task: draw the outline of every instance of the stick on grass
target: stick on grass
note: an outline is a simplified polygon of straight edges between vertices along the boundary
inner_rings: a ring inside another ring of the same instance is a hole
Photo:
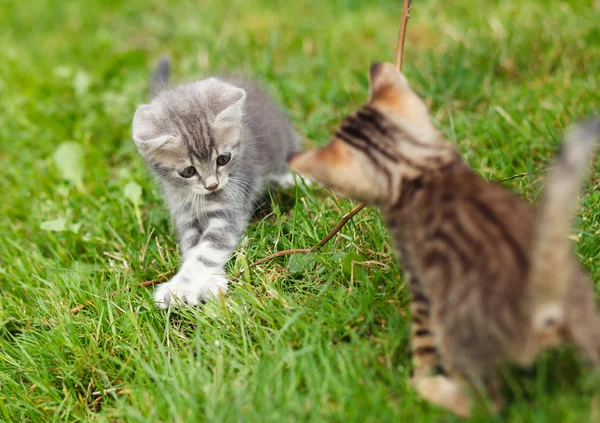
[[[345,214],[337,225],[322,239],[314,246],[312,248],[302,249],[293,249],[280,251],[256,261],[248,265],[248,269],[252,268],[277,257],[296,254],[307,254],[314,253],[328,242],[352,217],[365,207],[365,203],[360,203],[352,209],[349,213]],[[236,277],[238,277],[243,271],[241,270],[237,272]]]
[[[410,17],[410,12],[412,5],[412,0],[404,0],[402,11],[401,20],[396,51],[396,69],[400,72],[402,69],[403,55],[405,39],[406,29],[407,24]]]

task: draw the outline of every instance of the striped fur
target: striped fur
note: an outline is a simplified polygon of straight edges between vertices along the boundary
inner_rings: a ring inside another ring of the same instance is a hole
[[[256,202],[269,181],[289,181],[285,159],[297,149],[298,140],[292,128],[271,100],[252,82],[237,78],[212,78],[168,88],[169,62],[163,58],[158,66],[152,83],[153,101],[138,108],[133,121],[133,136],[139,151],[161,183],[178,235],[183,264],[172,280],[159,286],[154,294],[158,307],[167,307],[177,300],[189,306],[228,290],[224,267],[235,250]],[[218,164],[221,155],[229,156],[229,162]],[[194,169],[190,176],[183,176],[190,167]]]
[[[411,343],[414,361],[413,385],[425,398],[460,415],[470,415],[470,393],[484,387],[497,407],[501,402],[495,367],[502,363],[530,364],[541,350],[565,341],[575,344],[588,360],[600,364],[600,318],[592,285],[576,262],[566,237],[571,228],[570,219],[575,207],[581,176],[600,136],[600,118],[572,132],[545,191],[540,207],[537,211],[503,188],[485,181],[466,166],[450,143],[445,141],[432,125],[425,106],[403,77],[390,64],[379,64],[371,68],[371,98],[368,104],[346,118],[328,146],[294,155],[290,160],[291,168],[332,188],[339,193],[380,207],[392,236],[412,294],[411,311],[412,316]]]

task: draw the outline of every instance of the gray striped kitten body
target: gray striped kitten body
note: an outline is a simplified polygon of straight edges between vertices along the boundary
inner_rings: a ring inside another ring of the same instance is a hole
[[[479,177],[462,161],[453,146],[442,138],[431,122],[425,105],[391,64],[377,64],[371,68],[371,97],[369,103],[346,118],[328,146],[292,156],[289,163],[293,170],[317,180],[342,194],[380,207],[392,236],[412,294],[411,306],[412,326],[411,346],[415,363],[412,383],[425,398],[462,416],[471,414],[471,393],[488,392],[497,408],[501,405],[496,366],[508,363],[530,365],[541,350],[566,342],[575,345],[585,358],[596,365],[600,364],[600,320],[593,285],[573,256],[568,238],[581,179],[600,136],[600,118],[569,132],[562,152],[548,180],[540,205],[534,209],[510,192]]]
[[[211,78],[167,88],[168,62],[163,60],[159,65],[153,85],[155,96],[151,103],[139,106],[133,120],[132,131],[138,150],[160,182],[177,231],[183,262],[179,272],[168,282],[159,286],[154,294],[158,307],[168,307],[176,299],[188,305],[194,305],[229,289],[224,267],[235,250],[256,202],[270,182],[289,183],[291,178],[287,170],[286,158],[298,148],[298,138],[289,123],[271,99],[252,81],[241,78]]]

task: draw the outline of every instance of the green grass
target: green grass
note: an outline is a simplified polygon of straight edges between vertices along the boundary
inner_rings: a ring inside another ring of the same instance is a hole
[[[235,280],[230,295],[222,302],[214,301],[199,309],[166,313],[153,307],[150,290],[135,285],[176,271],[179,260],[170,222],[159,192],[130,139],[130,121],[137,104],[146,101],[149,68],[165,52],[172,56],[176,77],[183,81],[219,69],[240,69],[263,79],[311,146],[323,144],[342,117],[366,100],[369,62],[393,59],[401,0],[272,1],[110,1],[0,1],[0,421],[341,421],[450,422],[458,419],[421,401],[409,387],[407,293],[382,220],[375,210],[364,210],[316,255],[274,259]],[[523,173],[527,175],[504,183],[531,201],[538,197],[544,173],[558,148],[566,126],[597,110],[600,103],[600,15],[597,1],[551,2],[507,0],[503,2],[415,0],[406,47],[404,73],[428,102],[439,128],[456,144],[467,161],[486,178],[496,180]],[[495,421],[532,422],[590,422],[600,420],[600,382],[580,367],[569,350],[542,357],[533,371],[508,377],[509,408]],[[252,224],[229,269],[232,275],[242,265],[282,249],[312,247],[353,204],[321,189],[301,187],[289,193],[296,200],[287,208],[276,202],[271,216]],[[600,193],[597,189],[600,171],[597,163],[576,221],[578,255],[596,281],[600,281]],[[373,263],[350,278],[341,267],[346,253],[356,253]],[[57,159],[55,151],[68,140],[82,147],[82,158]],[[63,172],[83,167],[83,180],[65,180]],[[130,187],[142,187],[138,218]],[[72,315],[70,308],[91,301],[83,311]],[[473,421],[490,421],[483,411]]]

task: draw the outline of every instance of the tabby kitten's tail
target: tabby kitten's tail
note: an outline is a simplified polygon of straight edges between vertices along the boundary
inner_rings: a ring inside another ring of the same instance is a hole
[[[155,98],[166,88],[167,88],[170,75],[170,62],[168,56],[162,56],[157,65],[153,75],[150,88],[151,92],[151,98]]]
[[[566,136],[562,151],[549,175],[539,208],[534,240],[529,281],[530,297],[533,307],[534,328],[542,331],[555,324],[560,325],[564,319],[563,301],[576,264],[572,258],[571,244],[566,240],[571,231],[571,219],[575,211],[582,181],[591,158],[600,140],[600,117],[596,117],[591,120],[572,128]]]

